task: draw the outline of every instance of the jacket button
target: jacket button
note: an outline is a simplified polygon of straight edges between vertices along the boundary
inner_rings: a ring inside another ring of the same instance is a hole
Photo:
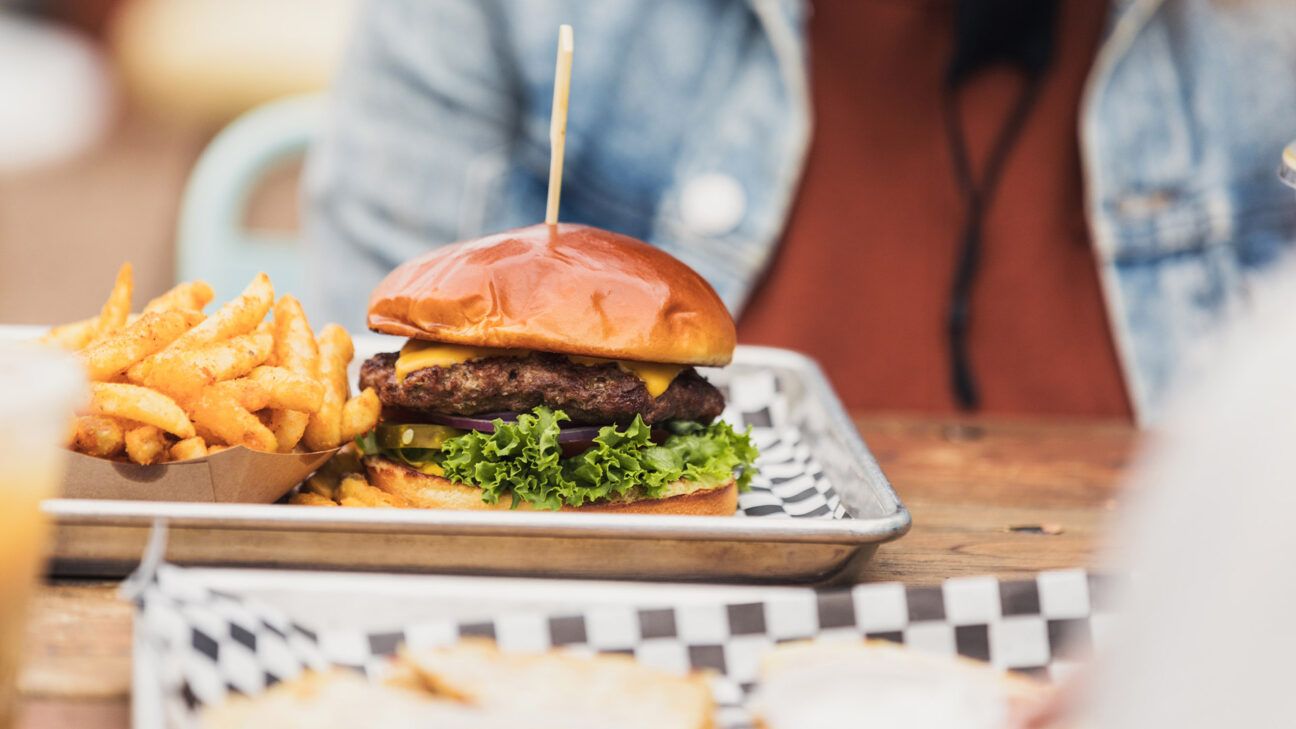
[[[707,173],[688,180],[682,189],[680,201],[680,212],[683,224],[696,235],[711,237],[719,236],[733,231],[741,222],[746,211],[746,196],[739,182],[730,175],[719,173]]]

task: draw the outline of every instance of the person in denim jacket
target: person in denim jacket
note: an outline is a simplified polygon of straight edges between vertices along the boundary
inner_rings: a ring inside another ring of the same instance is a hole
[[[764,278],[778,273],[775,260],[800,192],[815,124],[808,25],[820,3],[786,0],[374,0],[360,11],[356,38],[337,78],[328,125],[307,166],[308,226],[315,299],[329,318],[360,328],[369,290],[396,264],[433,246],[537,222],[543,218],[548,168],[548,132],[556,28],[563,22],[576,27],[576,49],[561,218],[631,234],[661,247],[695,268],[710,281],[742,324]],[[1283,0],[1118,0],[1102,8],[1069,136],[1077,146],[1082,185],[1075,208],[1085,215],[1117,375],[1136,421],[1152,420],[1173,376],[1189,366],[1218,322],[1243,304],[1253,279],[1280,258],[1296,232],[1296,205],[1273,175],[1283,145],[1296,135],[1296,14]],[[851,378],[850,364],[824,362],[838,385]],[[1031,157],[1007,156],[1005,180]],[[999,195],[992,210],[1012,210],[1013,198]],[[976,296],[1010,296],[1011,292],[974,289]],[[867,233],[856,231],[853,245],[870,246]],[[971,323],[978,332],[996,325],[982,318]],[[958,398],[963,406],[977,404],[972,390]],[[867,343],[884,357],[888,341]],[[948,164],[930,174],[948,180]],[[896,185],[924,183],[897,175]],[[987,234],[986,252],[1000,243]],[[831,361],[833,351],[812,352]]]

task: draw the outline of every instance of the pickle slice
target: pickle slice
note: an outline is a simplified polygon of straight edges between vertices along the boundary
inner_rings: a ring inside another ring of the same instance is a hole
[[[438,449],[448,440],[463,434],[462,430],[443,425],[415,423],[413,424],[380,424],[376,429],[376,439],[379,446],[385,449],[403,449],[407,448]]]

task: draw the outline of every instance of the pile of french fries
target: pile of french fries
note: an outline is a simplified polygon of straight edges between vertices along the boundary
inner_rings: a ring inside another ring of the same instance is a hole
[[[289,497],[289,503],[297,505],[318,506],[334,506],[400,508],[410,506],[405,501],[370,484],[365,475],[365,470],[353,444],[346,444],[318,471],[301,484],[297,491]]]
[[[354,354],[350,336],[334,323],[314,334],[298,300],[287,294],[276,301],[269,277],[259,273],[241,294],[208,316],[202,312],[214,295],[210,285],[200,281],[182,283],[146,304],[139,314],[130,314],[133,291],[132,269],[129,262],[121,267],[110,295],[97,316],[51,329],[41,341],[80,353],[91,382],[91,403],[76,421],[70,441],[74,450],[100,458],[126,458],[142,465],[199,458],[236,445],[260,451],[287,453],[303,449],[313,452],[333,449],[374,427],[382,404],[371,388],[351,398],[346,370]]]

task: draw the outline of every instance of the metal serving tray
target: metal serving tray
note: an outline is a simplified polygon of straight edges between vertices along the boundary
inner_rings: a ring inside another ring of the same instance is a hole
[[[841,507],[831,515],[791,517],[703,517],[575,513],[473,512],[303,507],[269,505],[54,499],[42,505],[56,525],[51,570],[60,575],[126,575],[138,563],[154,521],[169,525],[168,562],[186,565],[368,570],[559,577],[823,584],[853,580],[881,543],[903,536],[912,520],[860,437],[818,366],[806,356],[776,348],[739,346],[729,369],[704,373],[722,383],[746,373],[771,374],[782,397],[774,418],[798,436],[838,495]],[[356,336],[357,363],[376,352],[395,350],[400,341],[388,337]],[[0,338],[27,338],[41,330],[29,327],[0,327]]]

